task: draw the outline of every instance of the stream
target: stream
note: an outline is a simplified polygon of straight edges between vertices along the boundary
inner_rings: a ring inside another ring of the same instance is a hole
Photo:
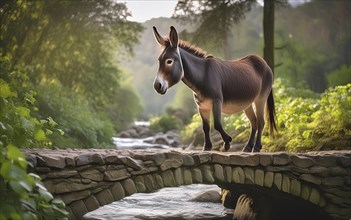
[[[98,220],[127,220],[131,219],[140,220],[151,220],[155,219],[160,220],[218,220],[231,219],[231,217],[226,214],[226,210],[220,203],[192,201],[196,196],[202,193],[213,190],[220,191],[219,187],[215,185],[192,184],[185,186],[164,188],[151,193],[137,193],[123,199],[101,207],[98,209],[88,213],[84,217],[85,219]],[[138,138],[125,138],[117,137],[113,139],[118,149],[123,149],[128,150],[132,149],[161,148],[170,148],[167,145],[150,143],[150,139],[154,137]]]
[[[211,190],[219,190],[219,187],[212,185],[194,184],[192,185],[176,187],[164,188],[152,193],[137,193],[123,199],[104,206],[85,215],[84,218],[93,220],[127,220],[131,219],[136,220],[198,220],[227,220],[231,219],[231,216],[227,215],[224,207],[219,203],[190,201],[198,194]]]

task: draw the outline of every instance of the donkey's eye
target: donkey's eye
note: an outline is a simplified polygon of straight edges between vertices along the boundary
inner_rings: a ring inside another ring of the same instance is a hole
[[[173,59],[167,59],[166,62],[166,64],[171,65],[173,63]]]

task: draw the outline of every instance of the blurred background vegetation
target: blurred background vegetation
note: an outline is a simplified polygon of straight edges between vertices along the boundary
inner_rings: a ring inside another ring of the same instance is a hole
[[[271,36],[273,64],[276,79],[274,87],[279,134],[273,140],[264,134],[264,150],[299,152],[314,150],[351,149],[351,39],[350,35],[351,1],[325,1],[311,0],[294,6],[285,0],[276,0],[273,8],[264,7],[254,0],[236,1],[192,1],[188,0],[178,1],[173,18],[155,18],[143,23],[132,22],[128,20],[131,15],[125,3],[110,0],[104,1],[66,1],[52,0],[48,1],[2,0],[0,4],[0,156],[0,191],[0,219],[45,219],[48,215],[63,219],[67,217],[62,201],[55,200],[42,184],[38,176],[26,172],[28,164],[18,148],[48,147],[53,148],[113,148],[112,137],[136,120],[149,120],[153,129],[160,131],[177,129],[181,134],[184,144],[194,143],[194,134],[201,137],[201,123],[197,114],[191,91],[182,84],[176,86],[165,96],[160,96],[154,92],[152,85],[157,69],[157,57],[160,50],[153,38],[151,27],[156,25],[161,33],[168,33],[171,25],[176,26],[181,38],[197,45],[215,56],[228,59],[236,59],[249,54],[258,54],[267,57],[263,52],[266,47],[263,17],[270,15]],[[231,132],[235,143],[245,143],[249,134],[249,124],[243,114],[223,118],[226,129]],[[266,6],[274,1],[264,1]]]

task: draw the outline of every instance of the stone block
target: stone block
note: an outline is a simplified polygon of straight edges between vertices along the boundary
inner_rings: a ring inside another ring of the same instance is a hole
[[[306,185],[302,185],[301,190],[300,197],[305,200],[308,200],[310,196],[311,188],[311,187]]]
[[[154,177],[150,174],[149,175],[145,175],[144,178],[145,185],[148,192],[150,192],[156,189],[155,181]]]
[[[75,162],[74,157],[73,157],[69,156],[71,157],[66,157],[65,160],[67,168],[68,167],[75,167],[76,166]]]
[[[273,157],[273,165],[276,165],[281,166],[289,164],[291,161],[291,160],[288,154],[284,153],[280,153],[278,154],[274,154]]]
[[[320,194],[316,189],[312,188],[310,194],[309,198],[308,200],[312,203],[316,205],[318,205],[320,201]]]
[[[212,159],[210,154],[205,152],[201,152],[203,153],[197,153],[190,155],[193,157],[194,161],[194,165],[197,166],[211,161],[211,159]]]
[[[248,167],[244,167],[243,172],[244,170],[245,180],[245,184],[254,184],[255,182],[255,178],[254,169]]]
[[[211,184],[214,183],[215,179],[214,180],[212,168],[210,165],[202,165],[201,168],[201,170],[204,182],[205,183]]]
[[[69,206],[67,206],[65,207],[66,211],[68,211],[69,214],[68,219],[71,220],[76,220],[76,218],[72,210]]]
[[[307,182],[313,183],[317,185],[320,185],[322,183],[322,179],[318,177],[314,176],[310,174],[301,174],[299,177],[299,179],[303,180]]]
[[[323,185],[331,187],[342,186],[344,185],[344,178],[340,177],[331,177],[327,178],[323,178],[322,180],[322,183]]]
[[[156,189],[160,189],[164,187],[164,185],[162,177],[158,174],[153,174],[154,179],[155,181],[155,185]]]
[[[310,173],[314,175],[322,177],[326,177],[329,176],[329,168],[328,168],[321,166],[313,166],[309,168]]]
[[[75,201],[80,200],[81,200],[88,197],[89,195],[90,197],[91,192],[87,190],[86,191],[70,192],[72,193],[65,194],[61,196],[61,198],[66,205],[67,205]]]
[[[102,154],[94,153],[84,153],[86,154],[81,154],[75,157],[75,160],[76,166],[81,166],[89,164],[96,164],[103,165],[104,163],[104,161],[101,155]]]
[[[249,166],[258,166],[260,161],[259,155],[257,154],[233,154],[235,155],[230,155],[230,164],[232,165]]]
[[[49,167],[62,169],[66,167],[66,165],[65,158],[61,156],[55,155],[45,155],[41,154],[40,157],[43,159],[44,163],[43,165],[41,161],[42,160],[37,160],[39,166],[41,166],[45,167],[45,166]]]
[[[232,180],[234,183],[243,184],[244,184],[245,180],[245,175],[243,169],[240,167],[236,167],[232,169]]]
[[[344,168],[340,167],[331,167],[329,168],[330,174],[330,175],[335,176],[347,176],[348,174],[348,170]]]
[[[95,187],[99,184],[95,182],[88,183],[90,184],[84,184],[75,182],[71,182],[73,181],[69,179],[68,180],[64,180],[54,185],[55,189],[55,193],[59,194],[63,193],[80,191],[83,190]]]
[[[217,153],[213,153],[212,156],[212,163],[216,163],[224,165],[229,165],[231,160],[229,156],[224,154]]]
[[[192,175],[193,183],[203,183],[203,179],[201,171],[199,168],[193,168],[192,171]]]
[[[296,166],[303,168],[308,168],[314,165],[315,163],[315,162],[312,158],[308,157],[295,155],[291,155],[290,157],[292,161],[292,163]]]
[[[122,199],[125,197],[125,192],[123,187],[120,182],[117,182],[115,183],[109,188],[112,195],[115,201]]]
[[[138,194],[139,193],[143,193],[147,191],[145,184],[144,177],[142,176],[137,176],[134,180],[135,185],[137,189]]]
[[[182,166],[183,162],[183,160],[173,159],[166,159],[160,166],[161,171],[163,171],[173,168],[177,168],[181,166]]]
[[[255,184],[260,186],[263,187],[264,183],[264,171],[260,169],[256,169],[255,171],[255,175],[254,180],[255,180]]]
[[[135,170],[141,170],[143,167],[143,161],[134,159],[128,156],[119,156],[118,158],[122,163],[128,167],[129,167]]]
[[[106,190],[103,190],[95,195],[95,196],[98,201],[100,205],[101,206],[109,204],[113,202],[114,200],[114,198],[112,194],[109,189],[104,189]]]
[[[110,170],[106,170],[104,173],[104,180],[111,181],[116,181],[125,179],[130,177],[131,175],[127,170],[126,168],[121,168],[123,169]]]
[[[295,196],[300,196],[301,190],[301,182],[296,179],[292,179],[290,183],[290,194],[294,195]]]
[[[222,182],[224,182],[225,178],[224,176],[223,167],[219,164],[214,164],[214,178],[219,181]]]
[[[176,168],[173,172],[176,186],[180,186],[183,185],[183,181],[182,168]]]
[[[225,178],[225,182],[231,183],[232,179],[232,168],[229,166],[225,166],[224,170]]]
[[[188,169],[183,169],[183,175],[184,185],[189,185],[193,183],[191,171]]]
[[[60,171],[54,171],[47,174],[47,178],[66,178],[74,176],[78,174],[79,173],[75,170],[62,170]]]
[[[119,159],[117,155],[108,155],[104,157],[105,164],[121,164],[121,161]]]
[[[349,156],[339,156],[336,161],[338,165],[342,166],[343,167],[347,168],[351,167],[351,157]]]
[[[176,185],[175,180],[173,174],[174,173],[170,170],[169,170],[162,172],[161,176],[162,176],[164,186],[167,187],[175,187]]]
[[[88,212],[88,211],[83,201],[81,200],[77,201],[76,201],[70,204],[69,206],[72,211],[74,215],[77,219],[82,219],[80,218]]]
[[[84,202],[84,203],[88,211],[89,212],[90,212],[99,208],[100,206],[100,205],[98,201],[94,195],[92,195],[82,201]]]
[[[282,184],[282,174],[280,173],[276,173],[274,174],[274,178],[273,185],[279,190],[281,190]]]
[[[183,161],[183,165],[186,166],[193,166],[195,163],[193,157],[192,157],[188,154],[183,154],[182,157]]]
[[[89,180],[97,181],[99,182],[103,180],[104,176],[105,175],[98,170],[96,169],[88,169],[83,171],[82,170],[79,174],[82,178],[91,179]]]
[[[265,172],[264,179],[264,187],[266,187],[271,188],[273,184],[274,178],[274,173],[272,172]]]
[[[259,164],[265,167],[272,164],[273,162],[273,156],[270,154],[265,154],[261,153],[259,156]]]
[[[290,193],[290,179],[287,175],[283,174],[282,179],[282,191],[288,193]]]
[[[123,187],[125,192],[126,196],[129,196],[135,193],[137,193],[137,191],[134,181],[131,179],[127,179],[123,181],[122,184]]]

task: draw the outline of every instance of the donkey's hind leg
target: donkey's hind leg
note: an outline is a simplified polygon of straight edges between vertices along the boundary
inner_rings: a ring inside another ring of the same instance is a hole
[[[247,144],[246,145],[243,149],[242,152],[251,152],[254,147],[255,142],[255,138],[257,130],[256,116],[252,105],[251,105],[246,109],[244,111],[245,113],[250,122],[251,128],[251,132],[250,137]]]
[[[253,147],[253,152],[260,152],[260,151],[262,147],[261,141],[262,133],[265,123],[264,118],[264,110],[266,102],[266,99],[262,99],[262,98],[258,100],[255,103],[256,110],[257,124],[258,131],[257,132],[256,142],[254,148]]]
[[[204,145],[203,150],[206,151],[210,151],[212,148],[212,144],[210,138],[210,133],[209,135],[210,129],[210,115],[211,111],[209,110],[198,109],[202,120],[203,125],[204,139]]]
[[[218,100],[213,102],[213,111],[214,127],[221,135],[224,142],[224,151],[228,151],[230,148],[230,143],[232,140],[232,139],[224,130],[221,123],[222,104],[222,102]]]

